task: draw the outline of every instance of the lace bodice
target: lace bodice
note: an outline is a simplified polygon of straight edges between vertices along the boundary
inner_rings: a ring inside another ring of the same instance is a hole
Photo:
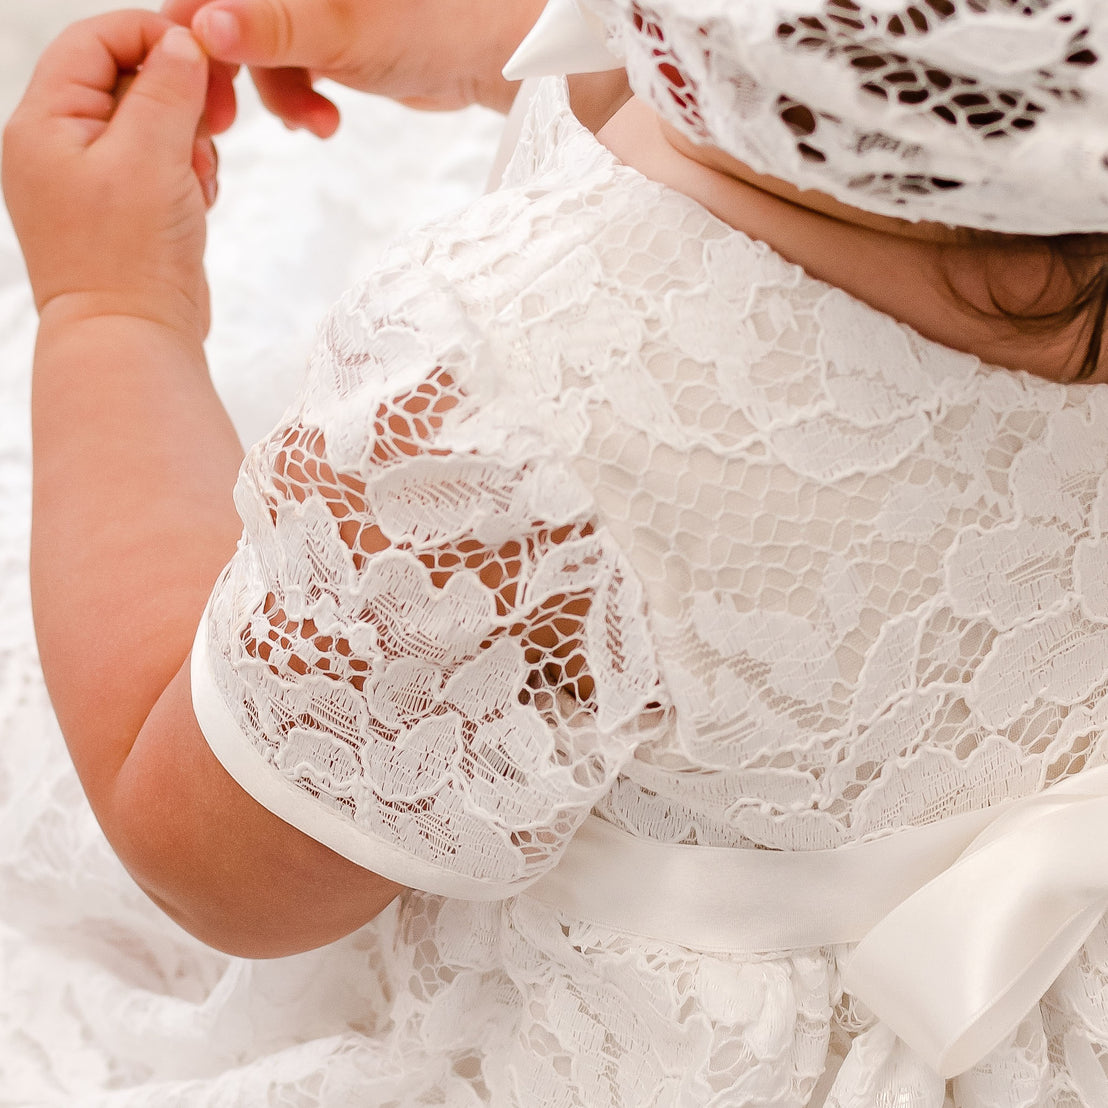
[[[670,840],[802,850],[829,847],[1036,790],[1079,766],[1103,760],[1100,705],[1108,655],[1099,461],[1108,442],[1108,399],[1101,388],[1069,388],[995,369],[934,344],[792,266],[683,198],[620,166],[546,94],[530,125],[551,141],[526,141],[501,192],[407,240],[330,315],[300,404],[250,456],[237,492],[247,537],[213,601],[208,628],[222,700],[266,768],[294,786],[289,799],[316,830],[334,820],[399,854],[397,878],[420,884],[404,867],[419,858],[435,890],[497,896],[546,867],[590,807],[637,833]],[[383,866],[368,845],[357,860]]]
[[[558,80],[539,90],[501,191],[404,239],[328,316],[301,397],[248,457],[237,490],[245,538],[213,595],[196,650],[195,706],[212,748],[243,786],[286,819],[363,864],[416,889],[401,902],[363,1095],[373,1104],[804,1105],[869,1108],[886,1095],[911,1108],[1095,1104],[1108,1021],[1103,930],[1009,1041],[949,1087],[841,992],[839,948],[738,959],[625,936],[558,914],[519,892],[550,867],[590,810],[636,834],[667,841],[797,850],[836,846],[1034,790],[1102,761],[1108,606],[1104,591],[1108,398],[1100,386],[1068,387],[994,368],[935,344],[792,266],[679,195],[622,166],[574,120]]]
[[[799,850],[827,847],[1026,792],[1104,758],[1101,694],[1108,668],[1102,562],[1108,405],[1101,387],[1070,388],[994,368],[924,340],[719,223],[693,202],[621,166],[575,121],[557,80],[539,90],[501,191],[404,239],[328,316],[299,399],[249,455],[237,491],[245,538],[209,604],[196,651],[195,707],[215,751],[241,784],[292,823],[414,891],[336,956],[362,984],[360,1022],[296,1103],[348,1093],[367,1105],[872,1106],[886,1099],[909,1108],[1095,1105],[1104,1100],[1099,1059],[1108,1040],[1105,931],[1101,929],[1010,1040],[949,1087],[841,991],[841,948],[741,957],[703,953],[591,926],[517,893],[551,866],[589,811],[652,839]]]

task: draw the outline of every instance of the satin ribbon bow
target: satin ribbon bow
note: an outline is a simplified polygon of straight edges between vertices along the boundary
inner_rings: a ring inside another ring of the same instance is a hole
[[[1034,796],[1009,803],[951,866],[902,902],[864,936],[844,970],[843,986],[946,1078],[970,1068],[1007,1036],[1044,995],[1108,909],[1108,766],[1079,773]]]
[[[520,80],[531,77],[597,72],[620,68],[624,64],[607,50],[602,26],[597,17],[581,9],[575,0],[549,0],[538,20],[503,69],[503,76],[509,80]]]

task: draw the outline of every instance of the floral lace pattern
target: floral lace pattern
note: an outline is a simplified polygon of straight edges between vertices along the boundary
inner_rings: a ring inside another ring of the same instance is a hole
[[[404,896],[385,973],[389,1024],[373,1042],[391,1061],[365,1078],[372,1104],[741,1105],[938,1108],[1095,1105],[1103,1099],[1108,1018],[1104,927],[1006,1043],[948,1084],[842,992],[838,947],[738,959],[615,934],[552,912],[524,894],[490,902],[548,867],[588,807],[633,833],[671,842],[798,850],[832,847],[1032,792],[1104,760],[1108,641],[1104,594],[1108,396],[1100,386],[1068,387],[990,367],[927,341],[719,223],[696,204],[621,167],[571,116],[560,81],[541,88],[501,191],[408,237],[329,317],[300,403],[251,456],[239,487],[247,539],[214,598],[207,627],[217,686],[256,762],[241,784],[276,774],[292,785],[290,809],[359,828],[368,858],[407,856],[388,875],[431,890]],[[448,880],[472,901],[433,895]]]
[[[637,734],[628,720],[597,731],[587,695],[548,707],[564,680],[551,665],[527,687],[555,742],[582,753],[599,737],[618,770],[602,807],[608,819],[667,840],[809,847],[869,834],[1040,785],[1103,759],[1100,636],[1105,618],[1102,388],[1065,388],[989,369],[922,341],[708,220],[694,205],[617,167],[574,122],[555,84],[543,90],[511,171],[511,190],[412,239],[392,263],[466,280],[437,302],[455,307],[430,349],[449,354],[463,321],[499,359],[453,366],[473,406],[437,428],[434,447],[498,457],[495,476],[532,474],[546,457],[561,483],[539,494],[545,510],[593,484],[603,495],[567,509],[578,543],[601,543],[643,590],[628,606],[644,613],[663,695]],[[945,1086],[839,987],[840,948],[731,959],[629,938],[552,914],[525,895],[485,904],[414,892],[360,933],[310,955],[255,964],[227,958],[187,938],[140,895],[109,851],[83,801],[37,673],[25,583],[28,485],[25,369],[34,335],[28,293],[0,296],[8,356],[0,365],[0,488],[8,525],[0,533],[0,580],[7,617],[0,627],[0,1103],[18,1108],[212,1108],[245,1105],[275,1108],[475,1108],[481,1104],[853,1108],[1098,1108],[1108,1102],[1108,929],[1100,928],[1014,1035],[974,1069]],[[274,132],[241,130],[259,149],[226,146],[224,162],[242,173],[246,157],[263,169],[237,206],[232,172],[219,218],[242,218],[235,235],[271,240],[279,181],[295,180],[298,199],[373,229],[384,216],[365,179],[412,122],[382,120],[380,104],[344,157],[360,160],[313,179],[296,177],[303,154],[273,174]],[[290,359],[233,252],[215,236],[212,262],[232,309],[217,317],[218,375],[248,433],[274,404],[274,358]],[[263,283],[310,332],[315,319],[295,271]],[[822,572],[820,640],[796,636],[806,586]],[[634,321],[596,333],[592,305],[634,302]],[[728,277],[697,310],[690,274]],[[768,617],[756,625],[733,601],[756,587]],[[513,383],[537,365],[534,407],[520,407]],[[0,237],[0,273],[20,273],[14,244]],[[635,501],[649,459],[655,516]],[[681,323],[679,345],[643,305],[664,303],[668,330]],[[730,640],[720,630],[730,605],[746,634]],[[708,337],[726,318],[734,329],[722,354]],[[730,545],[755,552],[726,577]],[[735,533],[703,529],[725,506]],[[644,365],[625,354],[649,338],[654,357]],[[311,465],[315,440],[302,433],[291,442]],[[738,400],[702,399],[705,380]],[[745,457],[749,476],[731,494],[729,480]],[[332,782],[351,782],[350,761],[337,761]],[[489,439],[513,411],[512,436]],[[755,312],[735,311],[735,296],[751,296]],[[722,712],[714,739],[706,697]],[[459,124],[443,118],[440,147]]]
[[[586,0],[605,21],[616,55],[626,60],[632,87],[673,123],[698,140],[715,144],[756,169],[881,214],[1003,231],[1040,234],[1103,230],[1108,223],[1108,136],[1104,132],[1104,14],[1093,0],[780,0],[770,3],[705,1],[671,4],[664,0]]]
[[[485,449],[465,387],[457,384],[481,343],[449,294],[436,295],[407,261],[346,297],[325,327],[299,412],[251,452],[239,481],[236,500],[244,520],[244,545],[216,593],[209,615],[209,641],[221,655],[217,678],[269,769],[296,785],[304,802],[347,818],[368,839],[384,842],[410,857],[446,874],[417,882],[453,894],[500,892],[543,871],[612,782],[658,692],[638,579],[614,542],[587,517],[588,495],[553,455],[530,460],[526,441]],[[378,870],[389,864],[373,852],[355,859]]]

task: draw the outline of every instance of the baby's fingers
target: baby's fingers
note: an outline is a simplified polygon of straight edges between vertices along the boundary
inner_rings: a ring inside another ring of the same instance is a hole
[[[147,156],[155,152],[166,152],[172,160],[191,162],[194,143],[204,114],[208,88],[206,59],[189,30],[174,26],[167,31],[147,57],[134,81],[119,105],[109,134],[124,136],[126,141]]]
[[[239,68],[237,64],[219,61],[209,58],[209,82],[206,117],[211,133],[219,135],[233,126],[237,111],[237,105],[233,82]],[[176,23],[188,27],[199,9],[210,0],[164,0],[161,11],[164,16]]]
[[[218,192],[218,153],[210,135],[203,132],[196,137],[193,148],[192,167],[201,186],[206,205],[209,209],[214,203]]]
[[[45,117],[71,116],[107,120],[114,110],[114,96],[120,75],[137,69],[170,25],[165,19],[152,12],[125,11],[112,13],[76,23],[67,28],[45,51],[37,66],[23,103],[28,110]]]

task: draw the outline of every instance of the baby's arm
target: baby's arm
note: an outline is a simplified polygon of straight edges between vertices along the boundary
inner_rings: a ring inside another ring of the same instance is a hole
[[[205,59],[188,33],[152,12],[120,12],[73,26],[46,54],[4,135],[4,191],[25,255],[41,322],[35,357],[33,404],[34,460],[32,591],[41,658],[53,702],[82,783],[112,845],[146,890],[174,916],[211,944],[263,956],[325,942],[370,919],[399,888],[340,858],[267,812],[238,788],[210,754],[192,714],[186,661],[197,622],[214,581],[234,549],[242,527],[230,496],[242,455],[236,435],[209,379],[202,345],[209,318],[204,272],[205,192],[192,164],[207,89]],[[141,71],[116,108],[120,84],[141,65]]]
[[[418,108],[453,109],[477,102],[504,112],[510,107],[519,84],[504,80],[500,71],[545,6],[541,0],[320,0],[166,0],[163,11],[173,20],[190,25],[211,56],[231,66],[250,65],[261,96],[270,109],[292,127],[305,127],[323,137],[330,135],[338,125],[338,110],[311,86],[314,78],[327,77],[354,89],[387,96]],[[209,111],[214,132],[225,130],[234,118],[234,97],[230,82],[232,67],[214,67]]]

